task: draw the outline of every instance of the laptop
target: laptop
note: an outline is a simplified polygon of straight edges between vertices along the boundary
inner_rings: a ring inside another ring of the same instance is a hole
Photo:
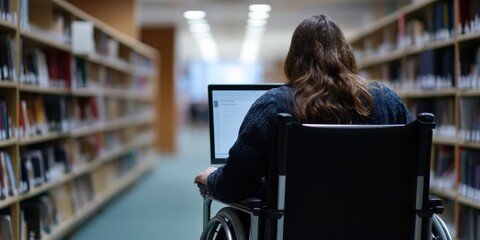
[[[221,165],[225,164],[228,158],[228,151],[235,142],[238,136],[240,126],[246,114],[254,102],[263,94],[269,90],[284,85],[275,83],[276,84],[208,84],[209,123],[210,131],[210,143],[211,165]]]

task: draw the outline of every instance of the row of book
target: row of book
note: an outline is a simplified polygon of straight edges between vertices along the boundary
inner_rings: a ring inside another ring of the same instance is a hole
[[[92,200],[94,195],[89,176],[85,175],[77,179],[73,182],[71,191],[68,191],[65,185],[58,186],[46,193],[32,199],[21,202],[20,207],[20,239],[42,239],[48,234],[52,233],[59,224],[64,221],[73,216],[74,212],[79,210],[87,203]]]
[[[82,137],[79,138],[73,143],[72,152],[73,159],[71,164],[73,168],[84,166],[86,164],[104,156],[108,156],[109,154],[117,152],[125,146],[136,141],[141,139],[142,136],[148,133],[148,130],[135,128],[124,129],[107,132],[103,134],[95,134]]]
[[[95,192],[102,192],[108,188],[112,184],[117,180],[132,170],[137,164],[137,159],[141,158],[139,151],[133,151],[119,157],[116,161],[111,161],[99,168],[92,172],[92,182],[93,188]]]
[[[131,89],[132,85],[137,90],[147,90],[147,83],[146,74],[150,74],[150,72],[135,75],[132,83],[132,77],[123,73],[94,64],[92,64],[83,59],[79,58],[75,58],[75,71],[73,84],[71,78],[72,61],[69,53],[51,48],[46,49],[34,48],[28,48],[24,43],[22,47],[20,74],[20,83],[36,85],[43,87],[78,88],[98,88],[104,86],[113,86],[119,89]],[[2,53],[0,57],[0,80],[7,80],[11,81],[16,80],[14,59],[15,55],[15,47],[13,37],[7,33],[0,35],[0,51]]]
[[[35,48],[24,50],[25,54],[23,55],[20,74],[20,81],[23,83],[36,85],[44,87],[55,87],[79,89],[84,88],[94,89],[101,88],[105,86],[110,86],[117,89],[130,89],[141,90],[145,90],[146,83],[148,82],[144,74],[139,74],[134,77],[119,71],[108,68],[89,62],[84,59],[80,58],[71,59],[69,53],[53,49],[44,49]],[[73,82],[71,77],[72,66],[74,69]],[[13,75],[11,77],[7,79],[13,79]]]
[[[397,45],[397,49],[404,49],[414,47],[421,47],[433,41],[437,41],[453,39],[455,33],[454,28],[453,0],[436,1],[432,6],[423,12],[423,14],[415,15],[413,17],[407,16],[401,16],[399,19],[399,42]]]
[[[12,138],[17,135],[11,116],[8,114],[7,107],[8,106],[6,98],[2,96],[0,96],[0,140],[6,140]]]
[[[12,218],[10,214],[2,213],[0,213],[0,239],[5,240],[13,240],[13,235]]]
[[[96,194],[103,192],[111,184],[123,176],[127,171],[120,171],[128,166],[129,171],[132,165],[126,162],[135,156],[128,154],[117,161],[114,161],[88,174],[83,175],[72,181],[71,188],[63,184],[58,186],[39,196],[20,203],[21,218],[20,229],[21,240],[25,236],[29,237],[24,239],[42,239],[45,235],[53,232],[58,225],[72,217],[74,213],[80,211],[95,198]]]
[[[455,123],[455,97],[440,97],[438,98],[425,98],[413,99],[408,103],[408,107],[413,116],[417,116],[419,114],[423,112],[430,112],[434,114],[436,118],[437,127],[434,130],[434,134],[437,136],[450,137],[454,138],[457,134]]]
[[[472,46],[468,48],[462,49],[461,47],[460,53],[461,57],[460,58],[460,73],[458,85],[458,89],[476,89],[480,88],[480,46]]]
[[[72,217],[75,216],[75,212],[79,212],[95,198],[97,194],[101,194],[123,177],[135,167],[138,160],[144,158],[145,151],[134,151],[125,153],[114,161],[110,161],[89,173],[77,177],[71,182],[67,184],[61,184],[52,188],[38,196],[21,202],[20,205],[20,239],[42,239],[45,235],[53,232],[58,225]],[[9,215],[10,208],[0,209],[0,215]]]
[[[476,240],[480,240],[480,210],[464,206],[464,207],[461,208],[460,212],[459,223],[460,221],[459,228],[459,238],[461,239]]]
[[[363,44],[360,49],[355,49],[356,58],[362,58],[371,57],[388,54],[390,52],[402,50],[413,47],[421,47],[432,42],[448,40],[454,38],[454,33],[453,0],[442,0],[434,2],[431,7],[425,9],[420,13],[416,13],[411,15],[400,15],[396,26],[389,25],[382,29],[380,33],[376,34],[375,38],[367,38],[363,40]],[[382,39],[378,42],[375,42],[379,39]]]
[[[89,62],[84,59],[80,58],[75,58],[75,73],[72,88],[77,89],[87,88],[90,89],[101,89],[104,85],[105,80],[107,72],[106,68],[100,66]]]
[[[479,19],[480,11],[480,2],[473,0],[459,0],[459,25],[458,30],[460,34],[468,34],[473,33],[480,32],[480,17]]]
[[[84,167],[86,164],[111,153],[119,153],[118,160],[114,163],[120,167],[115,171],[121,175],[131,169],[135,164],[135,159],[140,152],[134,149],[123,152],[119,151],[124,146],[133,142],[141,136],[149,133],[144,130],[132,128],[113,131],[102,134],[95,134],[75,139],[71,149],[65,142],[59,141],[30,145],[20,149],[20,171],[18,180],[19,184],[16,187],[17,177],[13,169],[13,161],[8,151],[0,151],[0,198],[5,198],[22,193],[28,192],[49,182],[54,182],[60,179],[67,173],[75,170],[80,167]]]
[[[41,195],[27,200],[20,203],[19,239],[26,240],[41,239],[54,231],[56,227],[64,221],[73,216],[75,211],[79,211],[84,206],[93,199],[94,195],[92,184],[89,176],[85,175],[73,181],[71,192],[65,185],[60,185]],[[12,218],[8,208],[0,211],[0,239],[5,240],[13,240],[13,231]]]
[[[27,192],[47,182],[52,182],[59,179],[67,172],[71,170],[71,165],[65,146],[61,144],[50,144],[52,145],[30,148],[21,149],[21,154],[20,165],[21,165],[19,189],[20,192]]]
[[[9,0],[1,0],[0,3],[0,19],[6,21],[14,23],[16,22],[17,15],[16,12],[12,11],[11,8],[11,1]]]
[[[88,163],[93,161],[100,156],[102,150],[103,144],[102,137],[100,133],[91,135],[79,138],[77,142],[76,140],[73,145],[73,151],[72,149],[73,155],[73,168],[81,167]]]
[[[51,48],[47,49],[32,48],[23,50],[24,53],[21,62],[20,81],[23,83],[36,85],[44,87],[79,88],[97,88],[103,86],[112,86],[118,89],[131,89],[132,85],[139,85],[136,82],[132,83],[132,77],[124,73],[114,70],[105,68],[95,64],[92,64],[81,58],[75,58],[75,63],[73,63],[69,53]],[[74,65],[74,79],[72,84],[71,74],[72,65]],[[12,80],[13,69],[9,75]],[[145,77],[141,75],[134,78],[138,80],[138,78]],[[7,66],[13,66],[11,63]],[[145,80],[139,80],[142,82]]]
[[[458,192],[462,195],[480,202],[480,151],[471,149],[461,149],[460,158],[460,182],[458,188]]]
[[[399,60],[395,60],[381,64],[377,67],[379,76],[373,76],[373,78],[378,78],[386,81],[396,90],[432,90],[453,88],[455,86],[454,75],[454,52],[452,47],[447,47],[433,50],[429,50],[407,57],[403,65]],[[375,74],[375,70],[373,67],[369,70]],[[403,68],[398,66],[404,66]]]
[[[23,44],[22,49],[20,71],[20,82],[27,84],[37,85],[43,87],[57,87],[66,88],[70,87],[71,77],[71,62],[69,53],[59,50],[51,48],[46,49],[34,48],[27,48],[27,44]]]
[[[41,239],[44,235],[52,232],[54,228],[58,225],[60,221],[55,204],[55,199],[49,194],[45,194],[38,197],[21,203],[20,216],[20,239]]]
[[[413,64],[417,63],[415,59],[411,64],[407,58],[407,79],[419,79],[416,81],[420,84],[417,89],[429,89],[450,88],[454,86],[454,51],[453,47],[447,47],[434,50],[430,50],[420,53],[417,66],[413,66]]]
[[[60,95],[38,94],[31,94],[23,93],[20,97],[19,109],[18,114],[19,120],[18,135],[22,138],[27,138],[52,132],[65,132],[82,127],[89,126],[107,121],[113,121],[129,117],[139,116],[150,107],[146,104],[118,99],[99,97],[78,97],[70,98]],[[5,137],[0,136],[0,140],[9,138],[9,131],[12,131],[8,127],[11,123],[7,114],[6,102],[0,98],[0,115],[0,128],[0,134],[5,133]],[[1,123],[5,120],[5,124]]]
[[[0,58],[0,80],[14,81],[16,79],[15,74],[15,46],[13,36],[10,34],[4,34],[0,33],[0,53],[1,51]]]
[[[0,140],[6,140],[17,137],[24,138],[45,134],[52,132],[66,132],[73,129],[107,121],[112,121],[132,116],[140,116],[143,110],[149,108],[139,103],[117,99],[105,99],[101,97],[83,97],[73,98],[70,102],[66,96],[34,94],[22,94],[19,105],[18,114],[19,126],[16,126],[8,112],[8,103],[5,97],[0,96]],[[69,112],[68,104],[72,104],[71,112]]]
[[[456,177],[456,173],[454,168],[455,164],[454,153],[454,147],[445,145],[435,145],[433,153],[433,159],[431,167],[431,186],[438,189],[453,190],[455,187]]]
[[[68,157],[65,146],[61,144],[52,144],[44,146],[39,146],[21,149],[21,166],[19,186],[15,186],[16,180],[15,174],[12,167],[12,160],[9,153],[5,151],[0,151],[0,157],[1,177],[0,182],[2,191],[0,196],[3,198],[10,196],[15,196],[19,192],[28,192],[29,190],[39,186],[46,182],[55,181],[64,175],[64,173],[69,172],[71,168],[71,163]]]
[[[2,199],[6,198],[10,196],[16,196],[18,193],[16,183],[16,178],[13,166],[13,162],[8,151],[0,151],[0,198]]]
[[[65,132],[69,130],[69,122],[67,104],[67,98],[64,96],[32,94],[23,94],[20,99],[19,114],[18,112],[19,122],[19,135],[23,138],[27,138],[35,135],[44,134],[51,132]]]
[[[75,70],[74,79],[72,83],[72,89],[101,89],[106,87],[104,86],[110,86],[109,88],[125,90],[145,91],[148,90],[148,84],[147,73],[150,74],[149,69],[142,73],[136,73],[132,76],[116,70],[104,67],[81,58],[75,58]]]
[[[480,142],[480,98],[460,98],[460,127],[458,137],[460,139],[469,142]]]

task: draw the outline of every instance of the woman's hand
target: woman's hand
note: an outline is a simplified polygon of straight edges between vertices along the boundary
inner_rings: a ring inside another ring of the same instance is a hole
[[[217,168],[215,167],[209,167],[197,175],[194,180],[194,183],[200,183],[206,185],[207,185],[207,180],[209,175],[213,172],[217,170]]]

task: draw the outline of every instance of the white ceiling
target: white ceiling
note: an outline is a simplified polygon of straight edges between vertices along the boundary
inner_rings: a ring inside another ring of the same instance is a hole
[[[240,51],[244,37],[248,11],[248,6],[253,3],[269,3],[272,8],[265,33],[263,39],[259,56],[261,61],[268,63],[274,63],[284,58],[289,47],[291,35],[296,26],[304,19],[315,14],[325,14],[333,18],[344,31],[347,38],[374,20],[396,9],[409,0],[266,0],[262,1],[244,0],[139,0],[139,24],[143,26],[150,26],[173,25],[177,28],[177,41],[176,45],[177,61],[186,62],[200,58],[197,47],[187,29],[187,25],[182,13],[187,10],[202,10],[206,12],[206,18],[211,27],[211,31],[219,49],[220,59],[225,60],[239,60]]]

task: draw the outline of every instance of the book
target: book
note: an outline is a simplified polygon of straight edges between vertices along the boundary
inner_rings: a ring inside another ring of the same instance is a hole
[[[35,174],[33,164],[31,159],[29,158],[22,157],[21,160],[20,184],[19,187],[20,192],[27,192],[34,188],[35,186]]]
[[[51,131],[64,132],[68,131],[70,129],[69,122],[67,98],[65,96],[43,95],[43,108],[45,111],[48,122],[49,127],[48,127]]]
[[[66,186],[67,185],[60,185],[56,187],[49,191],[48,195],[52,198],[56,208],[58,222],[60,222],[64,221],[68,219],[74,215],[74,211],[72,195],[71,193]]]
[[[0,79],[5,80],[12,81],[15,79],[14,74],[15,76],[14,59],[14,49],[12,43],[12,36],[9,34],[0,34],[0,51],[5,53],[0,56]]]
[[[2,100],[0,99],[0,140],[7,139],[6,131],[7,127],[6,128],[7,122],[8,121],[3,115],[4,109],[6,106],[6,104],[4,105]],[[5,108],[5,112],[6,112],[6,110]]]
[[[57,206],[55,201],[50,194],[50,193],[42,195],[41,195],[38,200],[40,202],[42,209],[41,222],[42,220],[42,232],[49,233],[51,233],[58,224],[59,222],[59,217],[57,209]]]
[[[0,154],[0,163],[2,172],[3,184],[2,183],[3,188],[1,189],[3,197],[4,196],[9,196],[10,190],[10,186],[11,186],[10,182],[10,178],[8,172],[8,168],[4,154]]]
[[[9,215],[0,215],[0,239],[3,240],[13,240],[13,236],[12,225],[11,216]]]
[[[480,103],[480,99],[476,98],[470,98],[466,97],[464,98],[460,98],[460,127],[459,138],[465,141],[470,142],[480,142],[480,111],[478,107]]]
[[[475,209],[468,207],[464,206],[461,208],[460,215],[460,231],[459,235],[460,239],[478,239],[479,236],[480,238],[480,228],[477,228],[480,226],[478,222],[480,213],[477,209]]]
[[[45,161],[43,157],[42,151],[38,149],[33,149],[35,150],[23,150],[21,153],[21,157],[22,161],[28,162],[31,163],[32,173],[28,174],[29,178],[29,182],[32,183],[34,187],[39,186],[45,182],[46,181],[45,168]]]
[[[75,89],[82,88],[86,88],[87,86],[87,62],[83,59],[77,57],[76,59],[75,57],[75,76],[74,81],[71,81],[75,84],[71,87]]]
[[[3,126],[2,127],[2,136],[4,136],[4,139],[10,139],[11,135],[11,131],[10,127],[11,123],[8,113],[7,106],[8,108],[7,102],[5,97],[1,96],[0,97],[0,118]]]
[[[37,200],[33,200],[25,201],[21,203],[21,210],[23,211],[24,215],[24,219],[26,224],[28,236],[28,239],[41,239],[42,237],[43,225],[43,221],[42,217],[44,209],[42,207],[41,203]]]
[[[28,234],[27,228],[27,224],[25,220],[24,213],[23,209],[20,209],[20,212],[19,217],[20,215],[19,228],[20,229],[19,238],[21,240],[27,240]]]
[[[432,172],[431,177],[432,178],[431,185],[441,189],[453,190],[455,186],[456,178],[456,173],[454,167],[455,160],[454,155],[454,147],[446,145],[435,145],[435,148],[433,156],[433,162],[431,168]]]
[[[73,21],[71,25],[72,35],[72,51],[76,54],[81,54],[88,55],[93,54],[95,50],[94,37],[94,26],[92,22],[86,21]]]
[[[49,49],[45,51],[48,68],[48,72],[49,74],[50,80],[49,84],[54,87],[66,88],[70,87],[71,76],[71,63],[69,53],[54,49]]]
[[[92,183],[89,174],[86,174],[74,180],[72,197],[73,199],[74,207],[76,211],[80,210],[84,205],[93,199],[94,195]]]
[[[48,124],[48,120],[46,114],[42,95],[37,95],[32,98],[30,103],[32,104],[31,108],[34,109],[34,117],[36,125],[37,132],[41,134],[45,134],[45,133],[49,132],[50,129]]]
[[[459,194],[476,201],[480,201],[480,151],[476,150],[468,149],[461,149],[460,160],[460,184],[458,188]]]
[[[58,179],[64,175],[70,169],[69,162],[65,149],[65,145],[56,143],[57,144],[53,144],[43,145],[36,149],[28,151],[41,151],[44,161],[43,163],[44,167],[45,181],[54,181]]]
[[[5,160],[7,167],[7,171],[9,179],[10,186],[9,189],[9,195],[16,196],[18,193],[18,189],[17,189],[15,173],[13,167],[12,158],[11,160],[10,153],[7,151],[1,151],[0,154],[0,158]]]
[[[28,29],[29,27],[29,0],[20,0],[20,12],[23,14],[20,14],[20,27],[23,29]]]

